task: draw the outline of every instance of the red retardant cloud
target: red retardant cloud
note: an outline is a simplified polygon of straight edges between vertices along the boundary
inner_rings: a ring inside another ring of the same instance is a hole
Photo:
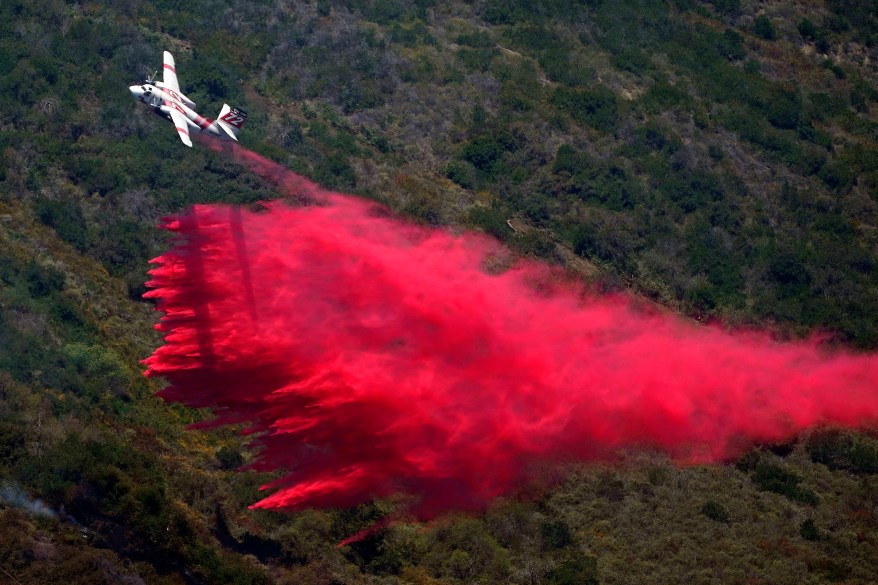
[[[732,334],[638,307],[629,297],[591,294],[547,267],[528,261],[512,262],[506,249],[486,237],[410,225],[376,204],[327,191],[237,146],[231,153],[254,170],[313,203],[295,208],[276,201],[258,212],[217,205],[197,206],[163,225],[179,235],[175,248],[155,260],[148,297],[157,299],[165,342],[147,361],[147,375],[164,377],[171,384],[160,393],[165,399],[215,410],[215,424],[245,424],[259,453],[255,469],[287,472],[254,507],[294,509],[313,506],[347,506],[399,492],[412,495],[412,511],[424,519],[447,509],[473,509],[516,489],[547,464],[611,458],[617,450],[640,446],[658,448],[683,461],[715,461],[736,455],[753,442],[784,440],[817,423],[857,426],[878,421],[878,357],[822,349],[817,342],[779,343],[762,333]]]

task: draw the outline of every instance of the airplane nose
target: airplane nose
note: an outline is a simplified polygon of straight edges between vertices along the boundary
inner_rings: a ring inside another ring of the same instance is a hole
[[[133,85],[129,87],[129,90],[135,99],[139,99],[142,95],[143,91],[140,86]]]

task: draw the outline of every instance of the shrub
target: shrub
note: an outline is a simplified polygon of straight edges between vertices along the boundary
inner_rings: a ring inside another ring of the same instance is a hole
[[[798,98],[794,93],[786,91],[776,91],[770,97],[765,107],[765,113],[768,120],[773,126],[783,129],[792,129],[796,127],[799,122],[801,115],[801,104]]]
[[[774,40],[776,37],[776,31],[772,22],[766,15],[761,15],[755,19],[753,30],[754,34],[766,40]]]
[[[642,195],[642,191],[636,179],[628,175],[624,169],[618,166],[610,164],[575,174],[569,183],[568,191],[582,200],[599,203],[614,211],[620,211],[633,208]]]
[[[315,177],[319,183],[331,188],[340,189],[353,189],[356,184],[356,175],[346,156],[335,154],[328,157],[319,163],[315,169]]]
[[[551,98],[552,104],[564,111],[577,120],[604,132],[610,132],[615,128],[618,116],[618,107],[616,95],[609,88],[598,86],[593,89],[574,89],[563,87],[556,89]]]
[[[624,49],[620,52],[612,56],[613,64],[620,69],[624,70],[639,76],[653,69],[652,61],[647,53],[641,49],[636,47],[629,47]]]
[[[462,45],[473,48],[493,48],[496,44],[489,35],[479,31],[470,33],[458,35],[456,39],[456,43]]]
[[[597,560],[595,557],[586,555],[576,555],[564,559],[553,569],[549,576],[551,584],[558,585],[598,585],[599,581],[598,577]]]
[[[471,189],[475,186],[475,182],[471,167],[463,162],[454,160],[449,162],[445,169],[445,173],[448,178],[460,186],[466,189]]]
[[[799,23],[797,27],[798,31],[803,38],[808,41],[814,41],[818,37],[818,33],[816,25],[809,19],[805,18]]]
[[[553,16],[564,16],[575,19],[577,3],[564,2],[557,0],[487,0],[483,5],[482,15],[485,21],[491,24],[498,25],[514,24],[521,21],[542,22]]]
[[[514,149],[515,141],[511,134],[501,131],[481,135],[474,138],[467,143],[461,151],[460,158],[468,162],[487,178],[492,179],[500,172],[503,156],[506,152]]]
[[[691,213],[709,204],[723,199],[724,189],[718,177],[708,172],[698,170],[690,171],[683,169],[676,171],[670,168],[668,174],[657,178],[659,182],[657,186],[658,192],[670,201],[677,205],[684,213]]]
[[[57,199],[36,198],[34,202],[34,209],[38,219],[44,224],[54,229],[59,237],[81,251],[86,249],[91,238],[85,219],[78,204],[74,202]]]
[[[832,470],[844,469],[857,473],[866,473],[871,474],[878,473],[878,445],[875,441],[862,437],[858,437],[848,432],[835,429],[830,429],[813,433],[806,442],[806,450],[813,462],[825,465]]]
[[[552,169],[553,173],[558,173],[565,172],[574,175],[587,169],[591,164],[587,155],[576,150],[569,145],[563,144],[558,149]]]
[[[841,190],[851,184],[854,179],[854,174],[850,168],[842,161],[836,160],[822,166],[818,174],[820,178],[830,189]]]
[[[800,529],[800,534],[803,539],[810,541],[818,541],[822,539],[820,531],[817,528],[813,520],[809,518],[802,522]]]
[[[728,523],[730,519],[728,509],[723,505],[713,500],[709,500],[704,503],[700,510],[701,513],[712,520],[724,523]]]
[[[555,243],[550,235],[540,230],[533,230],[517,237],[514,241],[515,247],[520,253],[532,255],[538,257],[548,257],[555,249]]]
[[[244,464],[244,458],[239,447],[226,445],[222,447],[217,451],[216,456],[221,468],[227,470],[236,469],[240,467]]]
[[[487,72],[491,67],[491,63],[497,53],[496,49],[488,48],[461,48],[457,53],[457,57],[468,70],[474,71]]]
[[[746,51],[743,45],[743,37],[732,29],[726,29],[721,36],[719,36],[716,42],[717,51],[723,56],[732,61],[738,61],[746,58]]]
[[[586,87],[590,85],[594,77],[594,71],[590,68],[582,66],[572,59],[570,51],[564,48],[554,48],[539,53],[538,61],[545,74],[550,80],[570,86]]]
[[[569,49],[559,39],[557,34],[553,31],[545,27],[529,22],[530,23],[521,24],[513,28],[505,35],[514,46],[530,52],[538,52],[553,49]]]
[[[545,520],[540,526],[542,539],[544,546],[550,550],[563,548],[573,544],[574,539],[567,523],[559,519],[553,519],[551,520]]]
[[[832,72],[837,79],[846,79],[846,74],[843,68],[835,63],[831,59],[826,59],[821,62],[820,66]]]
[[[692,103],[692,97],[677,85],[673,85],[663,80],[658,80],[644,94],[641,99],[644,108],[650,112],[657,112],[675,107],[686,108]]]
[[[470,210],[468,218],[469,223],[483,230],[487,233],[499,239],[504,239],[511,233],[511,229],[506,222],[508,215],[507,211],[500,204],[495,202],[489,207],[476,206]]]
[[[401,19],[401,17],[405,14],[407,9],[404,2],[400,0],[376,0],[366,5],[370,8],[365,11],[365,16],[381,24],[390,24]]]
[[[63,290],[65,283],[65,277],[64,273],[50,266],[43,266],[32,260],[24,270],[24,275],[28,285],[28,289],[33,296],[38,297],[46,296]]]
[[[710,0],[717,12],[725,15],[734,16],[740,12],[741,8],[741,4],[740,0]]]
[[[768,491],[782,495],[794,501],[809,505],[816,505],[820,502],[817,494],[807,487],[800,486],[801,478],[794,473],[778,465],[766,462],[761,462],[756,465],[750,478],[762,491]]]

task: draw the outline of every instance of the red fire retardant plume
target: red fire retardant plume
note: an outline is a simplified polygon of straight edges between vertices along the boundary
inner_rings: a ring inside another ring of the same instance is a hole
[[[762,333],[731,334],[659,312],[637,309],[628,297],[590,294],[538,263],[519,261],[509,266],[507,250],[486,237],[415,226],[393,217],[378,204],[326,191],[239,147],[230,153],[262,175],[311,200],[311,205],[292,207],[277,201],[257,211],[207,204],[166,220],[164,227],[179,234],[175,248],[154,261],[148,297],[157,299],[166,343],[145,361],[149,376],[162,376],[171,383],[160,395],[192,407],[213,407],[217,424],[246,424],[259,451],[256,469],[288,472],[267,488],[275,490],[253,507],[294,509],[311,506],[346,506],[397,493],[411,494],[414,513],[426,518],[449,508],[476,508],[521,486],[537,470],[558,462],[604,458],[631,447],[659,448],[684,461],[714,461],[739,454],[750,442],[787,440],[808,426],[823,423],[857,426],[878,421],[878,356],[822,350],[816,342],[778,343]]]

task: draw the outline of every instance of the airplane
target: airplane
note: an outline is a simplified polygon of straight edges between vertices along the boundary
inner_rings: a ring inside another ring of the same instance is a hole
[[[237,135],[247,119],[247,113],[239,108],[232,108],[224,103],[217,120],[212,120],[201,116],[193,110],[196,104],[180,92],[173,56],[167,51],[163,52],[163,81],[154,81],[155,74],[151,77],[147,77],[143,85],[130,85],[129,90],[135,99],[150,106],[153,112],[173,122],[182,142],[192,148],[190,133],[205,133],[226,141],[237,141]]]

